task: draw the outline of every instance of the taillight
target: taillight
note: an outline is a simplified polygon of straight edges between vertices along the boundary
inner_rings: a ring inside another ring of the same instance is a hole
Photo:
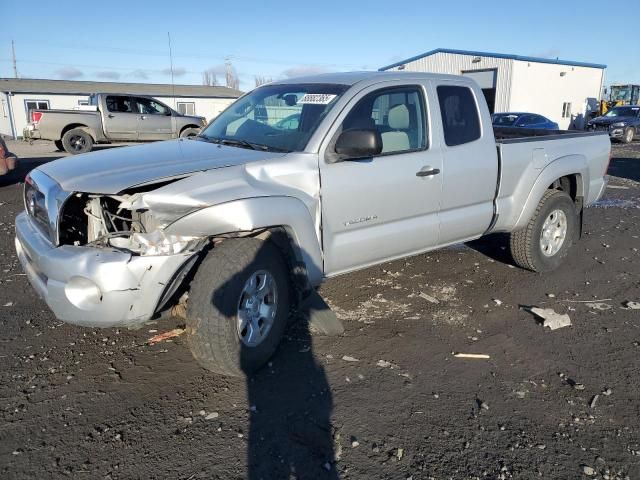
[[[32,123],[37,123],[40,121],[43,114],[43,112],[33,111],[31,113],[31,119]]]

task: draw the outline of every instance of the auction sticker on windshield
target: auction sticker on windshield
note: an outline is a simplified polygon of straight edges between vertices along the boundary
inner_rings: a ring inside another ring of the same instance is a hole
[[[337,95],[333,94],[313,94],[307,93],[296,103],[301,104],[321,104],[325,105],[330,103]]]

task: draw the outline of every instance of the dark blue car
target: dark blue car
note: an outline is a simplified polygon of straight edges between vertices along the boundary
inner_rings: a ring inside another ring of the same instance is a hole
[[[494,113],[492,116],[492,122],[494,126],[507,127],[517,127],[533,129],[541,129],[558,130],[559,128],[558,124],[541,115],[537,114],[522,112],[505,112],[503,113]]]

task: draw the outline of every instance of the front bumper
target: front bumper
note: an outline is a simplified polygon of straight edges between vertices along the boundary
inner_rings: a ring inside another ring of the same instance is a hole
[[[165,256],[138,256],[115,249],[71,246],[54,247],[32,223],[25,212],[16,218],[16,237],[15,241],[18,257],[31,284],[59,319],[76,325],[95,327],[132,326],[143,323],[154,315],[165,292],[170,288],[173,280],[194,253]]]
[[[589,125],[586,130],[593,131],[605,131],[609,133],[610,138],[616,138],[614,139],[623,138],[626,127],[612,127],[609,125]]]

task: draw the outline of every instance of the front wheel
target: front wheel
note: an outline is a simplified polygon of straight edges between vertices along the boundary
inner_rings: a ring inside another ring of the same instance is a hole
[[[546,272],[554,270],[561,264],[578,233],[579,225],[578,216],[573,200],[566,192],[555,190],[548,190],[540,201],[534,214],[526,227],[510,234],[510,248],[513,259],[518,266],[537,272]]]
[[[632,127],[628,127],[625,131],[623,136],[621,140],[622,140],[623,143],[627,144],[632,142],[634,138],[634,130]]]
[[[197,136],[200,132],[200,128],[186,128],[181,132],[180,133],[180,138],[189,138]]]
[[[74,128],[65,133],[62,138],[62,144],[65,151],[71,154],[80,154],[90,152],[93,146],[93,138],[86,131],[79,128]]]
[[[271,242],[250,238],[225,240],[209,252],[201,264],[192,282],[189,295],[187,315],[187,337],[191,352],[200,365],[209,370],[220,374],[236,376],[247,375],[263,366],[274,353],[283,335],[289,315],[290,282],[286,264],[278,248]]]

